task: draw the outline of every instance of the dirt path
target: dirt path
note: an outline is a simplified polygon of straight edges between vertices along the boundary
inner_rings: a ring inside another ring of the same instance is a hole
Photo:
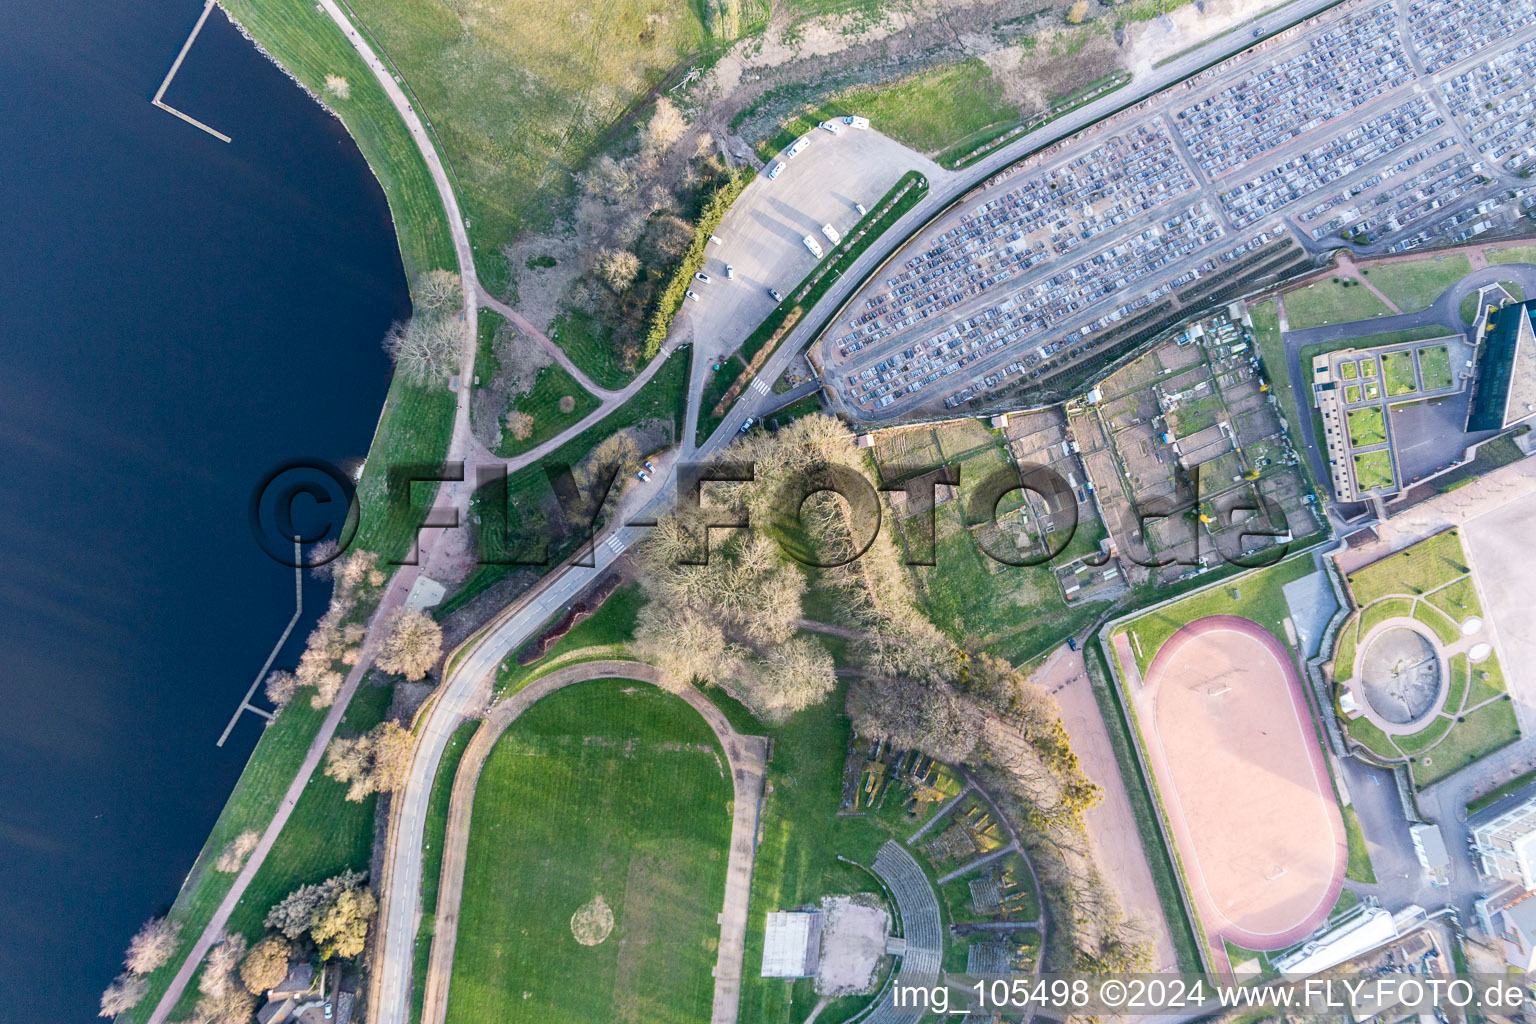
[[[506,318],[536,342],[585,389],[599,398],[607,399],[620,395],[622,391],[615,391],[599,387],[578,367],[562,349],[515,309],[501,300],[482,290],[479,299],[480,303]]]
[[[1060,708],[1062,721],[1087,777],[1103,791],[1103,798],[1083,815],[1101,873],[1108,884],[1117,892],[1126,916],[1143,924],[1154,949],[1154,971],[1177,971],[1177,953],[1140,837],[1140,831],[1112,744],[1084,665],[1082,653],[1060,648],[1030,680],[1054,696]]]
[[[444,1024],[463,892],[463,883],[474,796],[484,762],[505,729],[538,700],[562,688],[584,681],[608,678],[632,679],[654,685],[680,696],[702,716],[717,736],[732,770],[734,812],[715,979],[711,1024],[736,1024],[743,966],[748,906],[767,756],[767,739],[738,734],[718,708],[696,688],[667,685],[667,678],[652,665],[624,660],[585,662],[548,673],[492,708],[468,744],[456,774],[451,792],[434,933],[424,995],[422,1024]]]

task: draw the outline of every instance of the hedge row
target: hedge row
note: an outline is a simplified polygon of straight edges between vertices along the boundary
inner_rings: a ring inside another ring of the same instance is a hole
[[[705,263],[707,245],[729,209],[756,174],[751,168],[734,170],[709,198],[699,216],[689,248],[658,297],[644,344],[643,355],[646,362],[656,356],[666,339],[671,323],[681,306],[694,274],[701,270]]]

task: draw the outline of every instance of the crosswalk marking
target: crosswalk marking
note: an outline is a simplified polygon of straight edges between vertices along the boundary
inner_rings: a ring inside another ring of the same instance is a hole
[[[767,395],[770,390],[769,385],[760,377],[753,379],[751,389],[762,395]]]
[[[607,540],[606,546],[615,554],[621,554],[626,549],[617,532]]]

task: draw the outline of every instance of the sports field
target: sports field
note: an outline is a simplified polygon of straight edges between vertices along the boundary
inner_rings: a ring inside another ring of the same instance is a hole
[[[731,825],[732,784],[716,739],[700,714],[672,695],[629,680],[604,680],[574,685],[545,697],[510,725],[485,762],[476,791],[465,871],[463,900],[447,1014],[449,1024],[666,1022],[709,1019]]]
[[[1140,687],[1131,686],[1152,767],[1180,853],[1189,891],[1214,948],[1219,938],[1254,951],[1280,949],[1301,939],[1326,917],[1340,893],[1348,858],[1347,836],[1290,651],[1271,633],[1251,620],[1231,615],[1212,615],[1187,624],[1159,648]]]

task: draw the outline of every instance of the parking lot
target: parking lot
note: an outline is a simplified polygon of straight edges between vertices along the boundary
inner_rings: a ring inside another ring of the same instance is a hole
[[[859,294],[819,343],[821,360],[845,410],[858,419],[877,421],[971,409],[1012,382],[1045,381],[1090,358],[1116,327],[1146,314],[1202,301],[1201,279],[1216,277],[1282,239],[1319,253],[1347,241],[1398,251],[1440,237],[1461,237],[1487,230],[1499,209],[1499,190],[1522,186],[1517,174],[1535,152],[1536,0],[1493,6],[1474,0],[1357,0],[1293,30],[1259,50],[1231,58],[1101,124],[998,173],[915,239]]]
[[[735,350],[778,303],[769,293],[769,287],[787,295],[818,263],[801,239],[812,235],[827,252],[833,247],[820,231],[825,223],[844,233],[860,219],[854,203],[870,208],[909,170],[918,170],[936,181],[952,174],[876,131],[842,127],[836,136],[820,129],[809,132],[810,144],[772,181],[763,172],[743,191],[717,233],[722,243],[709,245],[705,272],[712,280],[691,284],[700,301],[686,301],[677,321],[708,346],[701,358],[714,358]],[[726,279],[725,265],[733,266],[734,279]]]

